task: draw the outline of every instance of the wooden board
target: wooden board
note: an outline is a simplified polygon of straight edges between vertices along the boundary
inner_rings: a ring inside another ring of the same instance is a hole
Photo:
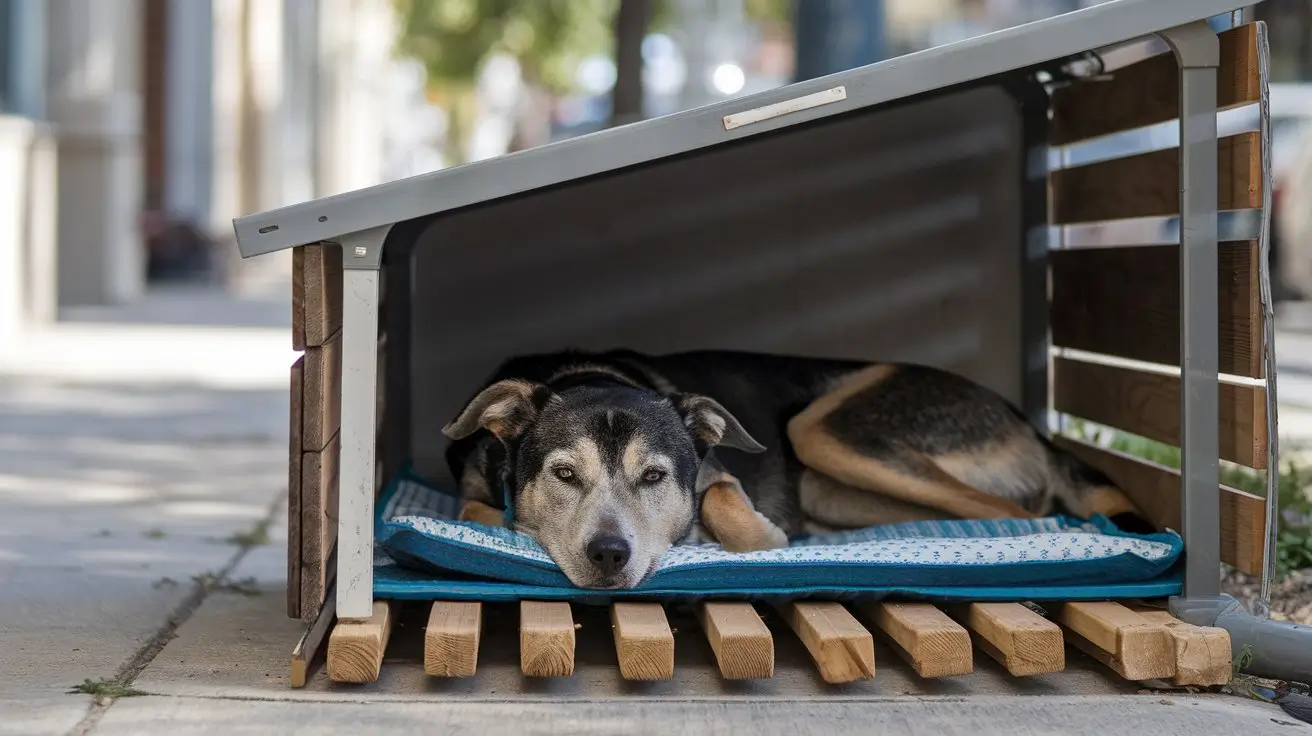
[[[572,675],[574,669],[575,649],[575,628],[569,603],[559,602],[522,601],[520,605],[520,657],[522,674],[531,677],[560,677]]]
[[[342,248],[334,244],[313,244],[293,248],[292,318],[293,328],[293,350],[304,350],[308,347],[322,345],[342,327]]]
[[[1106,449],[1066,437],[1053,436],[1054,443],[1107,474],[1158,528],[1181,530],[1181,479],[1178,471],[1119,452]],[[1260,497],[1223,485],[1219,487],[1221,507],[1220,530],[1220,554],[1223,562],[1249,574],[1260,575],[1265,544],[1265,500]]]
[[[875,665],[872,635],[840,604],[828,602],[798,602],[781,605],[779,612],[802,641],[816,664],[823,681],[833,684],[875,677]]]
[[[1119,603],[1107,601],[1066,603],[1057,606],[1056,616],[1066,633],[1067,641],[1091,656],[1109,666],[1124,678],[1136,681],[1169,678],[1175,675],[1175,647],[1173,639],[1164,627],[1150,622]]]
[[[1051,282],[1050,320],[1053,345],[1161,364],[1180,365],[1180,278],[1179,247],[1175,245],[1058,250],[1050,252]],[[1256,240],[1220,243],[1218,283],[1219,372],[1252,377],[1263,377],[1263,320],[1259,288],[1259,247]]]
[[[443,677],[473,677],[476,673],[477,662],[481,630],[481,602],[436,601],[432,605],[425,633],[424,670],[429,675]]]
[[[1180,380],[1178,376],[1137,370],[1118,366],[1059,357],[1052,363],[1053,409],[1175,446],[1181,445],[1181,411]],[[1251,468],[1264,469],[1267,461],[1266,395],[1263,387],[1221,383],[1219,389],[1219,457]]]
[[[890,641],[894,650],[911,665],[919,676],[929,678],[968,674],[973,671],[973,654],[969,632],[933,605],[928,603],[874,603],[866,607],[869,616]]]
[[[708,602],[698,607],[698,619],[705,632],[723,678],[729,680],[768,678],[773,676],[775,659],[773,638],[768,628],[750,603],[725,602]]]
[[[1205,686],[1228,684],[1233,674],[1231,641],[1228,632],[1223,628],[1198,626],[1178,620],[1165,610],[1137,606],[1128,606],[1147,621],[1164,626],[1171,636],[1175,646],[1176,672],[1171,681],[1178,686]]]
[[[307,682],[316,657],[335,619],[335,599],[330,588],[326,597],[322,608],[314,619],[305,625],[305,629],[293,650],[291,661],[290,683],[293,688],[303,688]]]
[[[1021,603],[973,603],[947,607],[950,614],[969,628],[974,642],[980,649],[1005,667],[1011,675],[1019,677],[1062,671],[1065,667],[1065,649],[1061,628]]]
[[[380,674],[383,657],[391,633],[393,618],[389,602],[376,600],[373,604],[373,615],[365,622],[338,622],[329,638],[327,668],[329,676],[334,682],[351,683],[364,683],[376,681]]]
[[[657,603],[629,603],[617,602],[612,605],[611,616],[616,651],[621,675],[624,679],[646,681],[670,679],[674,674],[674,637],[661,605]]]
[[[1166,52],[1113,71],[1105,77],[1087,80],[1057,88],[1052,95],[1052,116],[1049,140],[1055,145],[1065,145],[1076,141],[1176,119],[1179,114],[1179,80],[1178,65],[1172,53]],[[1219,33],[1221,51],[1217,96],[1218,108],[1227,108],[1259,101],[1260,89],[1256,23],[1251,23]]]
[[[1054,171],[1050,175],[1052,224],[1069,224],[1128,218],[1177,215],[1180,209],[1179,147],[1156,151]],[[1248,132],[1222,138],[1218,141],[1218,209],[1225,210],[1260,208],[1262,204],[1262,151],[1259,132]]]
[[[309,620],[316,614],[322,604],[332,576],[331,557],[337,534],[337,520],[340,440],[335,435],[323,451],[302,453],[301,542],[301,615],[303,620]]]
[[[339,332],[321,345],[306,348],[304,355],[302,442],[306,451],[321,450],[340,429],[341,395],[341,341]]]
[[[302,431],[303,355],[291,367],[290,375],[288,481],[286,598],[287,602],[287,615],[292,618],[300,618],[302,553],[301,518]]]

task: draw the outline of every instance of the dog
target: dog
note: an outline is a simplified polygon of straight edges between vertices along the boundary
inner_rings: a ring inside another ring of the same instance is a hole
[[[445,456],[472,518],[498,524],[508,503],[511,526],[535,538],[577,587],[628,590],[644,581],[671,545],[717,541],[730,552],[780,548],[797,535],[915,520],[1025,518],[1061,511],[1085,518],[1101,513],[1126,531],[1153,531],[1141,512],[1107,476],[1054,445],[1002,396],[957,374],[922,365],[818,359],[732,351],[705,351],[658,355],[616,350],[601,352],[566,351],[512,358],[504,363],[442,431],[451,441]]]

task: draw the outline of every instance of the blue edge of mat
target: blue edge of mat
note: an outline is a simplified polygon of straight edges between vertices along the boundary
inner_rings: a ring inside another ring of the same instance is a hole
[[[660,574],[634,590],[604,591],[574,588],[557,568],[480,546],[426,535],[408,524],[392,522],[384,516],[404,480],[416,483],[441,496],[444,507],[458,508],[458,499],[428,483],[406,466],[389,484],[377,501],[374,594],[376,598],[400,600],[469,600],[507,603],[527,599],[603,605],[615,600],[647,600],[673,603],[712,599],[727,599],[770,602],[813,598],[839,601],[897,599],[940,601],[998,601],[1095,600],[1163,597],[1180,594],[1182,539],[1172,531],[1144,536],[1122,532],[1101,516],[1087,522],[1068,517],[1051,517],[1065,526],[1095,526],[1100,534],[1167,543],[1172,552],[1157,562],[1126,553],[1098,560],[1025,562],[994,565],[883,565],[878,577],[887,584],[837,584],[833,578],[851,577],[855,563],[776,563],[764,569],[721,563],[672,575],[679,584],[664,583]],[[938,529],[961,525],[952,536],[965,536],[982,522],[938,522]],[[451,522],[509,539],[515,533],[464,522]],[[742,585],[742,579],[769,580],[771,585]],[[1015,581],[1008,585],[996,584],[1007,577]],[[870,577],[870,567],[855,572]]]

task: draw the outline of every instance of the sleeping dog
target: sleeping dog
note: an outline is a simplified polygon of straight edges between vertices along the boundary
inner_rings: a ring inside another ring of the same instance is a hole
[[[1003,396],[953,373],[912,364],[868,363],[722,351],[693,352],[656,356],[627,351],[567,352],[514,358],[504,363],[443,431],[452,441],[446,456],[466,503],[465,518],[484,519],[509,502],[513,527],[535,538],[576,586],[603,589],[633,588],[648,576],[671,544],[717,541],[731,552],[783,547],[794,535],[914,520],[1035,517],[1059,510],[1086,518],[1100,513],[1131,532],[1152,530],[1129,499],[1103,474],[1049,443]]]

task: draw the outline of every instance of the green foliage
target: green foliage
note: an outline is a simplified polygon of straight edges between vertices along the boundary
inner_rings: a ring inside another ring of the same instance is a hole
[[[1292,517],[1302,519],[1312,518],[1312,499],[1307,491],[1312,485],[1312,473],[1292,462],[1287,462],[1279,469],[1277,502],[1282,520],[1282,530],[1277,538],[1276,553],[1277,575],[1282,577],[1290,571],[1312,567],[1312,526],[1305,524],[1291,524],[1286,520]],[[1092,430],[1078,419],[1071,419],[1068,425],[1071,436],[1100,444],[1106,438],[1107,448],[1177,470],[1181,464],[1179,448],[1136,435],[1114,430]],[[1222,462],[1220,469],[1220,480],[1222,484],[1262,497],[1267,495],[1265,473]]]
[[[611,24],[619,0],[396,0],[401,22],[400,51],[423,62],[432,85],[461,87],[471,85],[482,62],[495,52],[506,52],[519,60],[528,78],[557,93],[572,87],[574,70],[580,60],[594,53],[608,53],[611,47]]]
[[[69,694],[87,694],[107,698],[135,697],[147,694],[114,680],[103,679],[95,681],[84,679],[83,683],[75,685],[70,689]]]

